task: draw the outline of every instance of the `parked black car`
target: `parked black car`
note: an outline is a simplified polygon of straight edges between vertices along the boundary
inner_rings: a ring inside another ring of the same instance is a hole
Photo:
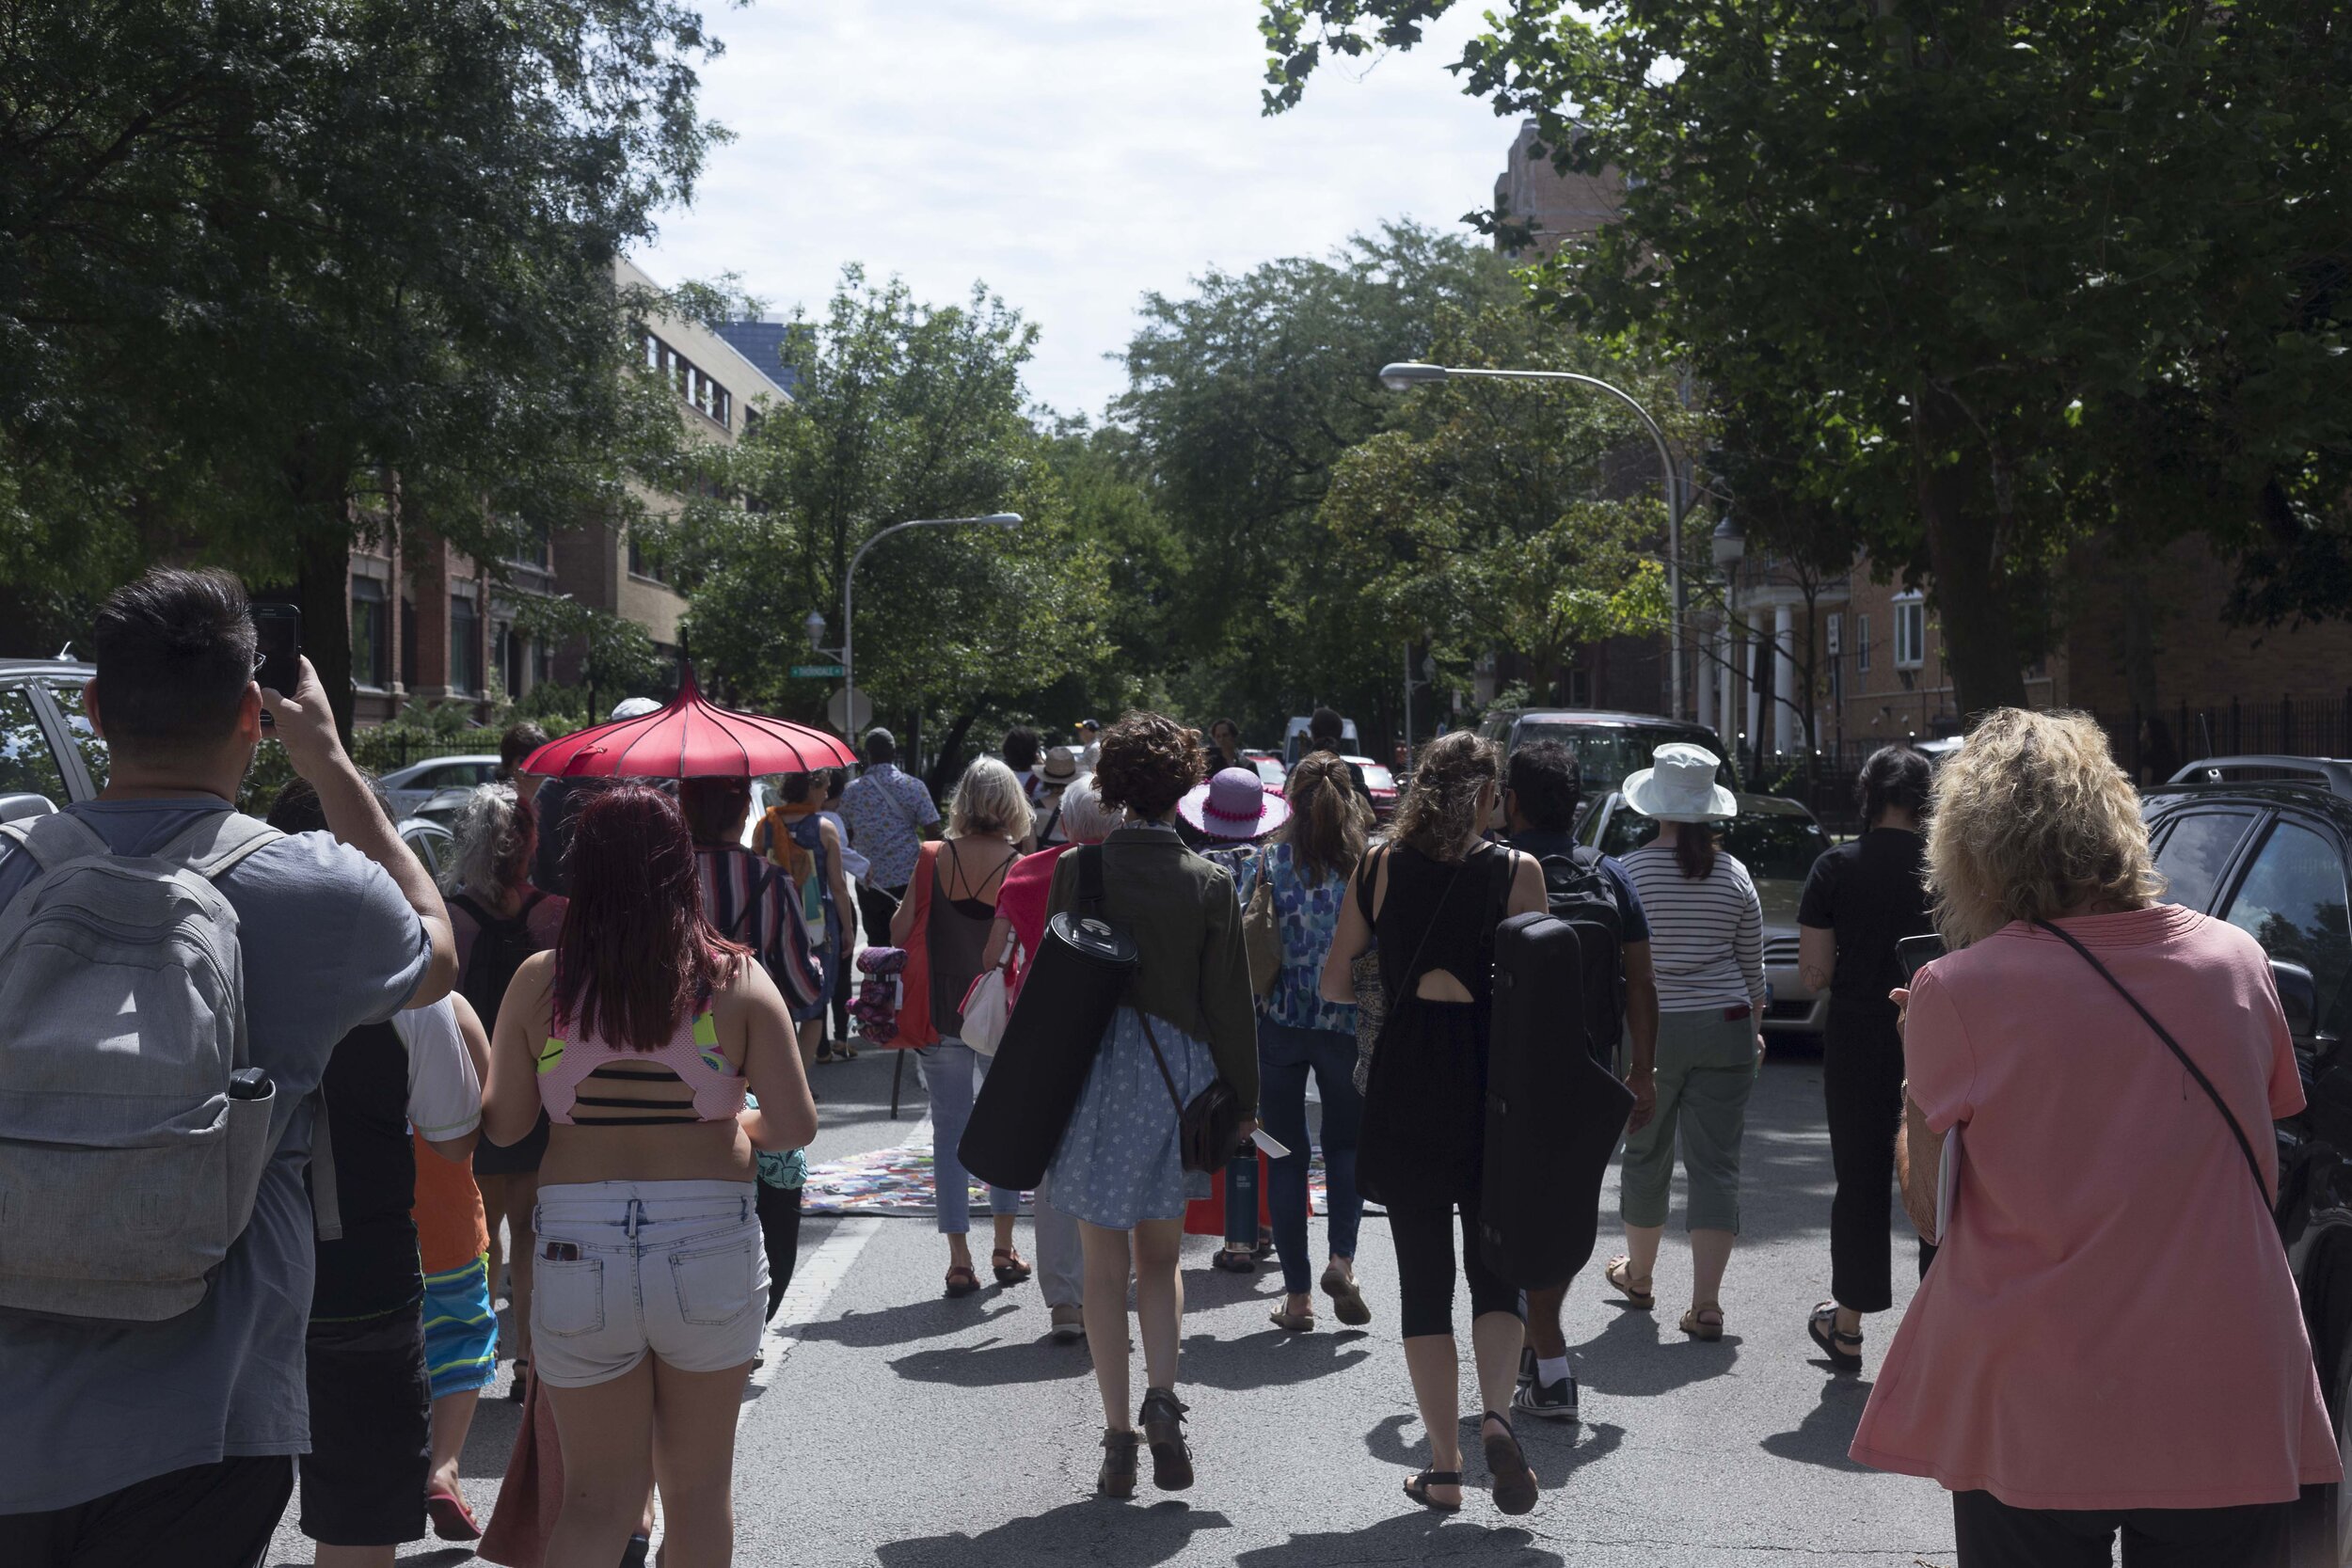
[[[2304,1114],[2279,1124],[2281,1228],[2300,1293],[2321,1381],[2341,1449],[2352,1462],[2352,1054],[2343,1048],[2352,1025],[2352,918],[2347,910],[2347,884],[2352,881],[2352,762],[2258,756],[2201,760],[2145,794],[2143,805],[2158,866],[2170,880],[2169,899],[2229,921],[2256,937],[2269,956],[2295,1041],[2309,1106]],[[2297,1564],[2352,1562],[2352,1487],[2311,1488],[2297,1543]]]

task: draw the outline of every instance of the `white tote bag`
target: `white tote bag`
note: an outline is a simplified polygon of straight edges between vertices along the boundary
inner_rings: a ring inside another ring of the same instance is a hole
[[[965,993],[961,1009],[962,1023],[960,1038],[979,1056],[993,1058],[1005,1031],[1010,1009],[1009,970],[1021,950],[1015,940],[1003,961],[979,974]]]

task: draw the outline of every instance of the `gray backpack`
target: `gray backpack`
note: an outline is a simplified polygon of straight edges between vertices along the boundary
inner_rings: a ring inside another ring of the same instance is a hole
[[[0,913],[0,1307],[66,1318],[154,1323],[195,1307],[249,1218],[273,1146],[274,1086],[259,1085],[259,1099],[232,1096],[231,1074],[248,1064],[238,916],[212,879],[282,834],[249,816],[210,813],[151,857],[119,857],[95,832],[68,814],[0,826],[40,870]]]

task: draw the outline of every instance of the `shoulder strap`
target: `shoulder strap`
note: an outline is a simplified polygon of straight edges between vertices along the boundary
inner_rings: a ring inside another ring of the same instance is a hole
[[[2173,1037],[2142,1005],[2082,942],[2052,922],[2037,919],[2034,926],[2058,937],[2079,955],[2127,1001],[2201,1087],[2222,1117],[2237,1143],[2266,1211],[2274,1209],[2275,1203],[2265,1184],[2251,1142],[2216,1086]]]
[[[1441,894],[1404,974],[1398,977],[1390,988],[1388,999],[1389,1016],[1392,1019],[1403,995],[1405,985],[1418,981],[1419,966],[1437,926],[1443,915],[1445,907],[1469,863],[1467,858],[1457,863],[1454,874]]]
[[[0,826],[0,835],[18,843],[44,872],[83,857],[113,855],[111,846],[87,824],[68,813],[55,813],[36,818]]]
[[[1103,911],[1105,898],[1102,845],[1084,845],[1075,852],[1077,863],[1077,897],[1081,905],[1089,907],[1097,915]]]
[[[265,823],[233,811],[205,815],[155,852],[156,858],[182,861],[190,870],[209,880],[215,879],[253,852],[286,836]]]
[[[1150,1022],[1148,1014],[1138,1007],[1134,1010],[1141,1025],[1172,1104],[1175,1108],[1181,1121],[1184,1112],[1184,1105]]]

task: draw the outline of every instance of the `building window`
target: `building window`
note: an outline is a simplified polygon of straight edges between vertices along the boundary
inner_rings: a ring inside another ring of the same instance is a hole
[[[1855,669],[1866,673],[1870,668],[1870,636],[1869,616],[1866,613],[1857,615],[1855,621]]]
[[[471,594],[454,593],[451,595],[449,625],[450,645],[449,656],[450,689],[470,695],[483,689],[482,631],[478,609]]]
[[[551,542],[547,529],[542,526],[533,528],[530,533],[517,546],[509,559],[512,563],[532,567],[544,572],[552,570]]]
[[[511,624],[495,627],[502,689],[509,698],[524,696],[530,688],[529,672],[528,642]]]
[[[413,689],[419,685],[418,639],[417,612],[413,600],[405,594],[401,599],[399,616],[399,656],[400,680],[405,687]]]
[[[355,577],[351,583],[352,674],[358,685],[380,689],[389,686],[392,650],[390,638],[389,609],[384,583],[369,577]]]
[[[1894,603],[1895,628],[1894,642],[1894,664],[1899,670],[1915,670],[1924,666],[1925,611],[1923,596],[1915,593],[1898,596]]]

